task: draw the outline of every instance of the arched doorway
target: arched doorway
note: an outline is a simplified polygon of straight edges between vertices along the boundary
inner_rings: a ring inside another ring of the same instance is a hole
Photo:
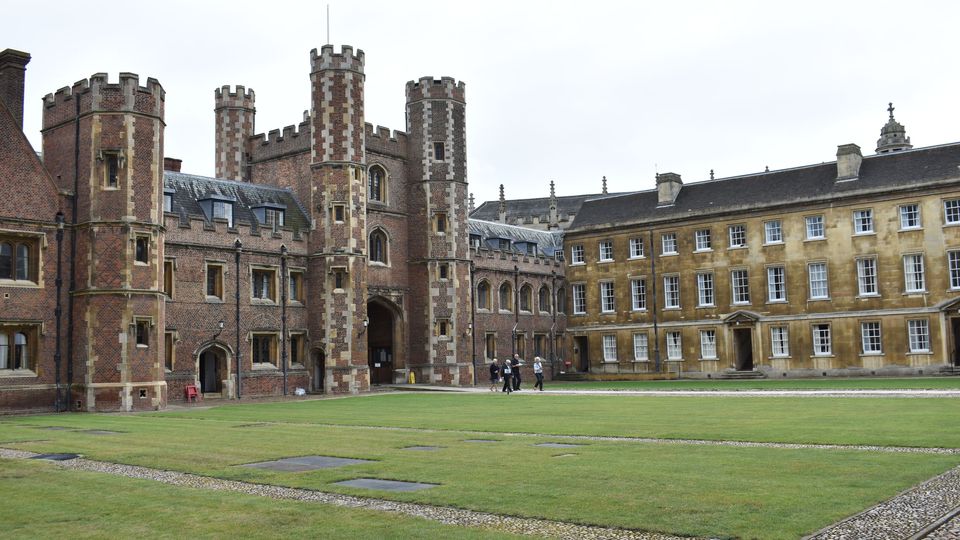
[[[324,392],[325,360],[325,354],[323,350],[319,349],[314,349],[310,356],[309,374],[310,378],[310,392],[320,393]]]
[[[367,329],[368,347],[368,362],[370,370],[370,384],[393,384],[394,356],[394,313],[381,301],[374,300],[368,303],[367,312],[369,324]]]
[[[224,390],[224,380],[229,377],[226,351],[216,345],[212,345],[200,353],[198,359],[198,377],[200,384],[202,394],[222,394]]]

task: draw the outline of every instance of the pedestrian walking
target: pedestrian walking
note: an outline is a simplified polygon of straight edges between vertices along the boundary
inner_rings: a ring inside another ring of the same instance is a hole
[[[513,392],[512,385],[512,374],[511,364],[509,360],[504,360],[503,364],[501,368],[501,372],[502,378],[504,382],[503,387],[501,391],[509,394]]]
[[[541,358],[538,356],[536,356],[534,362],[533,367],[536,378],[536,382],[534,386],[535,390],[539,386],[540,391],[543,392],[543,371]]]
[[[500,368],[498,362],[495,357],[489,367],[490,379],[490,391],[495,391],[497,385],[500,380]]]
[[[515,353],[512,360],[512,375],[513,377],[512,382],[514,391],[519,391],[521,382],[521,368],[519,367],[523,365],[522,359],[519,356],[519,354]]]

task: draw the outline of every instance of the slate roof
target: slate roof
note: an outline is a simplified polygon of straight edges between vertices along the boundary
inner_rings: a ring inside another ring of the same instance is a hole
[[[501,238],[510,239],[512,243],[523,242],[529,242],[536,243],[538,251],[546,257],[554,257],[554,252],[563,250],[563,233],[559,231],[545,231],[471,218],[468,222],[469,234],[474,235],[479,235],[484,241]],[[512,247],[512,251],[519,253],[522,250]]]
[[[836,162],[827,163],[729,178],[684,184],[673,206],[658,208],[656,189],[618,196],[585,201],[567,233],[622,225],[652,223],[764,208],[773,209],[780,206],[834,200],[840,198],[902,190],[960,181],[960,142],[943,145],[864,157],[857,180],[838,182]]]
[[[291,190],[255,184],[213,178],[170,171],[164,171],[164,186],[166,193],[173,189],[173,200],[172,211],[177,214],[208,219],[201,207],[199,201],[213,197],[222,197],[233,202],[233,211],[234,225],[241,223],[249,224],[253,222],[253,208],[265,205],[274,207],[278,205],[285,207],[284,220],[284,228],[305,231],[309,229],[310,220],[306,211],[294,195]]]
[[[539,216],[541,222],[545,222],[549,219],[550,209],[550,197],[506,200],[506,218],[508,223],[515,223],[518,218],[523,219],[528,217]],[[596,194],[565,196],[557,197],[557,208],[558,216],[577,215],[584,200],[623,195],[627,193],[615,193],[603,194]],[[485,201],[471,213],[469,217],[489,221],[499,221],[499,200]]]

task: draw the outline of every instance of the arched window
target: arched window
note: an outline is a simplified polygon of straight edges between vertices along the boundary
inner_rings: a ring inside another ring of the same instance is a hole
[[[369,242],[370,261],[387,264],[387,239],[385,234],[382,230],[378,229],[370,233]]]
[[[0,243],[0,279],[13,279],[13,252],[11,244],[7,243]]]
[[[374,165],[368,169],[368,200],[375,202],[385,202],[386,188],[386,171],[379,165]]]
[[[477,309],[490,309],[490,288],[489,284],[485,281],[481,281],[477,288]]]
[[[544,312],[550,312],[550,292],[547,286],[542,286],[539,291],[538,298],[539,296],[539,311]]]
[[[504,282],[499,289],[499,310],[512,311],[513,303],[513,293],[511,284],[508,282]]]
[[[532,287],[528,284],[526,284],[521,287],[520,292],[520,299],[519,297],[520,309],[521,311],[530,312],[531,310],[532,298]]]
[[[562,287],[557,290],[557,311],[560,312],[565,313],[566,307],[566,300],[565,289]]]

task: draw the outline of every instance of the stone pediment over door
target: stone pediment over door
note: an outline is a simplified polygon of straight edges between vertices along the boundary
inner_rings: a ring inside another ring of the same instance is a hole
[[[723,318],[723,322],[728,325],[739,326],[749,326],[755,324],[760,319],[760,315],[754,312],[743,310],[739,310],[732,313]]]
[[[960,296],[952,299],[943,301],[936,306],[940,311],[945,312],[955,311],[960,312]]]

